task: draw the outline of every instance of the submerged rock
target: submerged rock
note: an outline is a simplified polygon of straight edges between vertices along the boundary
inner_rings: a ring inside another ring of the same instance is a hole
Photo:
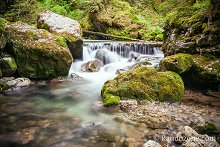
[[[129,99],[127,98],[142,100],[156,100],[161,101],[176,102],[181,101],[184,91],[184,86],[183,82],[181,78],[178,74],[175,73],[170,71],[164,72],[158,72],[153,68],[149,68],[144,66],[136,69],[135,70],[126,72],[120,75],[113,80],[109,80],[103,85],[101,94],[102,96],[102,100],[105,106],[114,104],[118,104],[120,99]]]
[[[46,79],[55,77],[60,76],[66,76],[68,73],[70,67],[73,60],[70,53],[60,38],[53,35],[45,30],[40,30],[26,24],[20,22],[11,23],[6,25],[4,34],[7,38],[8,43],[11,45],[14,56],[15,54],[15,58],[17,65],[17,70],[20,76],[23,76],[29,78]]]
[[[38,130],[38,128],[34,127],[30,127],[32,128],[28,128],[22,129],[16,132],[9,133],[5,135],[1,136],[0,137],[1,140],[8,141],[24,145],[25,144],[29,143],[30,141],[34,140],[35,137]]]
[[[96,60],[89,61],[86,63],[82,65],[81,70],[84,72],[98,72],[103,65],[103,62],[99,60],[96,59]]]
[[[45,29],[53,33],[57,33],[59,35],[63,36],[66,40],[66,42],[71,53],[74,59],[75,58],[82,58],[82,42],[83,44],[82,37],[82,31],[80,25],[77,21],[67,17],[48,11],[44,13],[43,13],[38,16],[37,25],[37,27],[41,29]]]
[[[187,71],[191,68],[193,64],[193,60],[191,55],[187,54],[185,54],[179,53],[181,54],[177,54],[175,55],[169,56],[163,59],[160,63],[160,69],[164,71],[173,71],[179,74],[181,74]]]
[[[1,59],[0,60],[0,65],[2,72],[3,76],[11,76],[16,72],[17,68],[17,66],[14,58],[9,56],[6,56]]]

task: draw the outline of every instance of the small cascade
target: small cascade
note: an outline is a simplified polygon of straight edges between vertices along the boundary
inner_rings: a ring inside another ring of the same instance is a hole
[[[160,49],[159,47],[156,47],[146,43],[136,42],[109,42],[93,41],[95,42],[89,41],[91,42],[84,42],[83,51],[83,60],[79,61],[73,62],[72,66],[68,74],[75,73],[80,76],[89,81],[93,81],[94,82],[99,83],[99,90],[103,83],[107,80],[111,79],[116,76],[116,71],[119,69],[126,69],[134,64],[138,62],[145,61],[150,62],[149,66],[153,67],[158,65],[160,61],[164,57],[163,53]],[[97,72],[88,72],[82,71],[82,66],[90,61],[92,61],[97,60],[97,59],[103,62],[104,66],[100,67],[100,70]]]
[[[120,56],[125,58],[129,58],[129,53],[131,52],[135,52],[144,55],[148,55],[163,54],[162,51],[160,51],[159,47],[152,47],[151,45],[144,43],[123,43],[113,42],[111,43],[93,43],[85,44],[86,48],[84,48],[88,50],[88,52],[89,52],[101,49],[106,49],[112,52],[116,53]],[[87,57],[83,58],[86,59],[86,58]]]

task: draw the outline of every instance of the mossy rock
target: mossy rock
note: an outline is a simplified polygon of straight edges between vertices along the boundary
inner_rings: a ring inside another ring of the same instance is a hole
[[[77,59],[82,58],[82,43],[83,45],[82,36],[82,30],[80,25],[77,21],[67,17],[48,11],[47,12],[40,14],[39,14],[37,22],[37,27],[41,29],[45,29],[49,31],[50,32],[57,34],[58,36],[62,36],[65,38],[65,42],[67,45],[73,57]]]
[[[5,56],[7,57],[2,57],[4,58],[0,59],[0,68],[1,66],[3,76],[11,76],[16,72],[17,68],[17,66],[14,58],[9,56]]]
[[[5,20],[5,19],[0,17],[0,49],[4,48],[6,44],[6,40],[3,34],[6,23],[7,25],[7,20]]]
[[[164,71],[173,71],[179,74],[183,73],[187,71],[191,68],[193,64],[193,60],[191,55],[187,54],[179,53],[181,54],[171,55],[173,56],[168,56],[161,61],[160,64],[160,69]]]
[[[119,100],[122,99],[127,99],[148,100],[154,100],[172,102],[178,102],[182,100],[182,97],[184,93],[184,85],[182,80],[180,76],[176,73],[171,71],[161,72],[156,71],[156,69],[143,66],[131,71],[126,72],[122,74],[121,74],[113,80],[109,80],[103,85],[101,94],[102,96],[103,104],[106,106],[114,104],[118,104]]]
[[[220,59],[213,56],[208,56],[194,55],[193,58],[194,63],[193,67],[191,71],[191,73],[193,80],[201,82],[208,84],[220,84]]]
[[[210,122],[206,122],[205,125],[200,128],[199,127],[199,132],[202,134],[216,134],[214,133],[218,132],[218,130],[216,126],[212,123]]]
[[[6,81],[0,79],[0,92],[2,92],[10,88],[11,88],[6,82]]]
[[[7,50],[7,52],[12,52],[15,58],[17,65],[17,70],[20,76],[23,76],[28,78],[45,79],[61,76],[65,76],[69,74],[68,73],[70,67],[73,60],[70,52],[67,47],[63,46],[63,42],[60,42],[60,36],[59,38],[46,30],[38,29],[29,25],[20,22],[11,23],[6,25],[4,33],[10,46]]]

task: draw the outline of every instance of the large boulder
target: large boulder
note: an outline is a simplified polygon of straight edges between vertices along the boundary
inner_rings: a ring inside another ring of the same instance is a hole
[[[8,55],[4,56],[6,57],[0,58],[0,68],[1,66],[3,76],[9,76],[13,75],[16,71],[17,70],[17,66],[14,58],[10,56],[6,56]]]
[[[7,51],[14,55],[17,66],[17,70],[20,76],[23,76],[29,78],[45,79],[60,76],[64,76],[68,75],[69,69],[73,60],[71,54],[68,50],[66,45],[63,41],[63,37],[57,37],[45,30],[35,28],[35,27],[20,22],[11,23],[6,25],[4,35],[6,36],[9,46]]]
[[[82,42],[83,44],[82,37],[82,31],[79,23],[76,21],[67,17],[48,11],[44,13],[43,13],[38,16],[37,25],[37,27],[41,29],[45,29],[53,33],[56,33],[63,36],[66,40],[66,42],[71,53],[74,59],[75,58],[82,58]]]
[[[106,82],[102,88],[102,92],[101,93],[103,102],[105,106],[111,105],[114,104],[118,104],[119,100],[122,99],[129,99],[127,98],[142,100],[156,100],[161,101],[176,102],[181,101],[184,91],[184,85],[182,80],[180,76],[177,74],[173,72],[169,71],[163,72],[159,72],[152,68],[147,67],[143,66],[131,71],[126,72],[122,74],[121,74],[113,80],[110,80]]]
[[[98,72],[103,65],[103,62],[99,60],[95,59],[97,60],[93,60],[89,61],[88,62],[83,64],[81,70],[84,72]]]
[[[173,71],[179,74],[183,73],[187,71],[191,68],[193,64],[193,60],[191,55],[187,54],[185,54],[179,53],[181,54],[171,55],[173,56],[168,56],[161,61],[160,62],[160,69],[164,71]]]

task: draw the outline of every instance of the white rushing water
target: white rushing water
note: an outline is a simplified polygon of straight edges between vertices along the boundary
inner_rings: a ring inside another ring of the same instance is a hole
[[[123,69],[136,63],[136,61],[128,62],[131,55],[131,52],[135,52],[139,53],[142,60],[147,60],[154,66],[158,65],[160,60],[164,57],[163,53],[156,47],[153,48],[149,45],[145,45],[124,43],[112,43],[108,44],[102,43],[90,43],[84,44],[83,51],[83,60],[79,60],[75,62],[73,62],[69,73],[70,76],[73,72],[81,77],[86,81],[82,84],[78,84],[75,88],[80,90],[80,96],[81,102],[67,110],[70,112],[75,114],[80,114],[80,117],[83,117],[87,119],[90,118],[92,122],[95,118],[96,122],[98,118],[91,115],[89,111],[85,111],[92,107],[92,104],[100,98],[101,90],[104,83],[108,80],[113,79],[117,76],[116,71],[119,69]],[[81,71],[82,65],[89,61],[96,59],[96,55],[98,50],[101,50],[108,55],[106,59],[108,63],[101,67],[98,72],[85,72]]]

